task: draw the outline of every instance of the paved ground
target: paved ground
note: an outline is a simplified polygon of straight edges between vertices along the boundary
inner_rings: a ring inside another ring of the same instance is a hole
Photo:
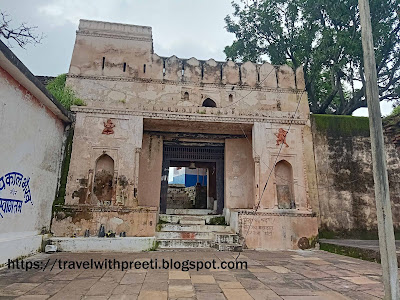
[[[201,300],[226,299],[246,299],[325,300],[358,299],[367,300],[383,298],[383,287],[381,283],[381,269],[379,264],[350,258],[321,251],[288,251],[274,252],[244,251],[238,261],[248,261],[248,270],[206,270],[185,272],[168,270],[60,270],[56,263],[52,271],[49,271],[55,259],[80,261],[93,259],[102,261],[106,258],[110,259],[140,261],[171,259],[178,261],[190,260],[199,261],[229,261],[234,259],[234,254],[229,252],[211,251],[169,252],[151,252],[126,254],[86,253],[70,254],[64,253],[35,255],[31,260],[41,261],[43,267],[50,258],[50,262],[45,270],[28,271],[4,269],[0,270],[0,299],[90,299],[94,300],[135,299],[197,299]]]

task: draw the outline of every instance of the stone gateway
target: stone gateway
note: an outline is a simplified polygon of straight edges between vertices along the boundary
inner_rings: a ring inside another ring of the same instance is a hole
[[[85,232],[96,237],[102,224],[106,231],[116,233],[115,241],[135,237],[155,237],[160,248],[205,247],[214,246],[219,249],[238,249],[239,241],[243,240],[246,247],[252,249],[297,249],[305,244],[304,239],[312,240],[318,233],[318,200],[309,108],[302,69],[293,70],[286,65],[222,62],[211,59],[204,61],[193,58],[161,57],[153,52],[152,31],[151,27],[81,20],[77,33],[67,83],[87,105],[71,107],[76,117],[65,201],[53,217],[52,230],[57,238],[76,236],[83,241]]]

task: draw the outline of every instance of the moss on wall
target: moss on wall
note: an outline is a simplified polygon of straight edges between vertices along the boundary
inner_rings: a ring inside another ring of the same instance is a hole
[[[57,209],[65,203],[66,186],[70,163],[72,149],[74,130],[72,126],[68,131],[67,133],[67,137],[65,147],[64,156],[62,164],[60,180],[59,188],[55,199],[53,203],[53,212],[57,211]]]
[[[325,132],[331,136],[338,136],[342,137],[351,136],[369,136],[369,119],[366,117],[340,116],[336,115],[322,115],[314,114],[310,116],[314,123],[314,127],[317,131],[321,132]]]

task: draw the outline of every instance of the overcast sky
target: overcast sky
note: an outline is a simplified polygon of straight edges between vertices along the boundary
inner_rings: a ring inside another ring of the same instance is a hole
[[[233,41],[234,35],[226,32],[224,18],[228,14],[232,13],[231,0],[111,0],[34,0],[2,0],[1,9],[7,12],[13,20],[14,25],[24,22],[38,27],[38,32],[43,32],[46,36],[38,46],[28,45],[26,51],[14,45],[12,50],[34,75],[56,75],[68,72],[71,57],[75,39],[75,33],[78,27],[79,19],[87,19],[140,25],[151,26],[153,30],[153,37],[154,49],[157,54],[163,56],[170,56],[175,55],[182,58],[194,57],[204,60],[211,58],[218,60],[225,60],[223,49]],[[391,105],[387,103],[382,103],[382,113],[387,115],[391,110]],[[367,109],[359,109],[354,115],[367,115]]]

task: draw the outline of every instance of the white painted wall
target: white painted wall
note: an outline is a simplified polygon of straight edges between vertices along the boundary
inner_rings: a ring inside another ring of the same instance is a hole
[[[81,237],[75,238],[57,237],[53,237],[50,239],[52,244],[57,246],[57,251],[70,252],[101,252],[105,250],[105,248],[107,252],[136,252],[147,251],[155,246],[155,237],[121,237],[109,238],[87,237],[88,238]]]
[[[40,247],[41,239],[39,235],[43,228],[48,230],[50,226],[52,204],[55,197],[61,160],[61,153],[64,134],[64,125],[56,116],[45,107],[22,86],[11,77],[4,69],[0,68],[0,134],[1,138],[0,149],[0,199],[23,200],[20,212],[4,212],[1,206],[5,201],[0,201],[0,247],[0,265],[9,259],[29,254]],[[11,172],[17,172],[30,179],[29,184],[32,201],[25,203],[25,193],[20,185],[10,185],[6,183],[5,175]],[[2,249],[16,248],[12,245],[18,245],[19,251],[2,251]],[[1,180],[2,176],[5,184]]]

